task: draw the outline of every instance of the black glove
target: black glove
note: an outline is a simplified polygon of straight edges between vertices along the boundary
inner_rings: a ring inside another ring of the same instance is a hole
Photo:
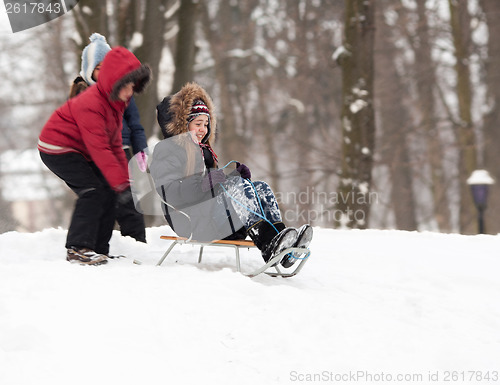
[[[208,173],[203,179],[201,184],[201,188],[203,192],[206,192],[213,188],[216,184],[225,182],[226,181],[226,177],[222,169],[218,169]]]
[[[249,168],[244,164],[237,162],[236,163],[236,169],[240,175],[243,179],[251,179],[251,172]]]
[[[122,205],[124,205],[128,203],[129,201],[133,199],[132,193],[129,187],[123,191],[117,194],[117,202]]]

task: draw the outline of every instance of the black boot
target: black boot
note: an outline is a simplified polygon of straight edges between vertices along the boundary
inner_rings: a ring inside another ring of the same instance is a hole
[[[307,224],[302,226],[298,230],[298,235],[297,240],[292,247],[301,248],[307,248],[312,240],[313,234],[313,228]],[[291,253],[293,255],[287,255],[282,259],[281,264],[284,268],[288,268],[292,266],[296,262],[297,258]]]
[[[243,227],[242,227],[234,233],[222,239],[227,240],[243,240],[246,238],[247,234],[246,229]]]
[[[260,221],[247,230],[247,233],[261,252],[263,258],[266,263],[273,257],[285,249],[293,246],[293,245],[297,240],[298,235],[296,229],[292,228],[288,228],[281,222],[274,223],[273,225],[266,221]]]

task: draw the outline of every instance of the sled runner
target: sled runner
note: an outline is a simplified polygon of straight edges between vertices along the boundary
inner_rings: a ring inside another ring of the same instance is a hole
[[[236,257],[236,267],[237,271],[246,276],[250,277],[254,277],[262,273],[275,277],[281,277],[286,278],[294,276],[299,273],[305,263],[308,259],[311,251],[307,248],[290,248],[286,249],[272,258],[260,268],[249,273],[241,272],[240,253],[240,249],[245,248],[256,248],[255,244],[249,240],[218,240],[210,242],[201,242],[182,237],[172,236],[160,236],[161,239],[173,241],[172,243],[157,263],[157,267],[161,265],[176,245],[181,244],[188,244],[200,246],[198,261],[201,264],[204,248],[209,246],[234,248]],[[294,258],[298,259],[293,266],[288,269],[290,271],[282,271],[279,263],[283,257],[289,253],[293,253]],[[274,271],[269,269],[274,269]]]

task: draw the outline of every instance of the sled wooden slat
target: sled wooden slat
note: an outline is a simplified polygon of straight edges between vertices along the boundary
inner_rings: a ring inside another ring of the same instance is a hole
[[[157,264],[158,267],[163,263],[174,247],[178,244],[184,244],[199,245],[200,247],[198,263],[201,263],[204,248],[209,246],[220,247],[229,247],[235,249],[236,259],[236,267],[237,271],[249,277],[253,277],[259,274],[264,273],[274,277],[279,276],[285,278],[291,277],[295,275],[300,271],[310,255],[310,250],[303,248],[290,248],[283,251],[270,260],[260,268],[248,274],[242,272],[240,262],[240,248],[246,248],[248,249],[256,247],[253,241],[249,240],[217,240],[209,242],[202,242],[182,237],[163,235],[165,236],[160,236],[160,239],[173,241],[167,250],[160,259]],[[283,257],[290,253],[294,253],[301,262],[294,264],[297,266],[290,272],[283,272],[279,269],[278,264]],[[273,267],[275,271],[265,271]],[[297,256],[303,256],[301,259]]]
[[[249,240],[217,240],[210,242],[205,242],[191,241],[188,243],[209,244],[219,244],[234,245],[244,247],[255,247],[255,245],[253,241]],[[168,240],[172,240],[187,241],[187,238],[174,236],[160,236],[161,239]]]

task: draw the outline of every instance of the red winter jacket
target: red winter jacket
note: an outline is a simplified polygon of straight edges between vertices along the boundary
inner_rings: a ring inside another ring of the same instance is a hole
[[[128,83],[134,82],[134,92],[141,92],[149,81],[150,75],[150,68],[143,64],[129,51],[122,47],[116,47],[108,53],[103,61],[97,83],[75,97],[69,100],[54,112],[43,128],[39,137],[38,148],[41,152],[54,155],[75,152],[81,153],[86,159],[95,163],[113,189],[118,192],[123,191],[129,184],[127,160],[122,147],[122,140],[121,136],[123,113],[127,103],[119,100],[118,95],[121,88]]]

